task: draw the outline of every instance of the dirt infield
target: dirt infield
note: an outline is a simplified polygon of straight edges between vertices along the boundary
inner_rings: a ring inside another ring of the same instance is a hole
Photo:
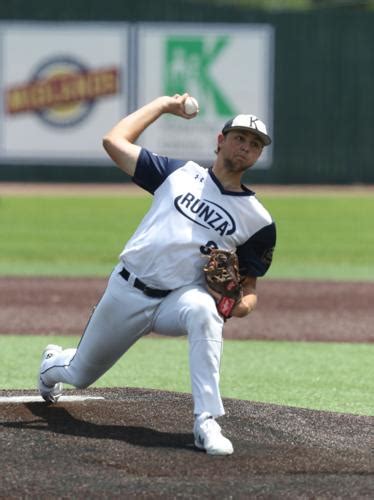
[[[373,342],[374,338],[373,317],[374,283],[330,282],[310,282],[279,280],[262,280],[258,286],[259,301],[258,308],[245,319],[231,319],[226,323],[224,332],[225,338],[260,339]],[[0,278],[0,333],[35,334],[80,334],[83,330],[93,307],[98,301],[106,287],[106,279],[78,278],[16,278]]]
[[[1,498],[196,498],[218,499],[273,498],[374,498],[373,418],[313,411],[225,399],[227,415],[219,420],[226,434],[233,442],[235,453],[228,457],[212,457],[194,449],[191,428],[191,399],[189,395],[137,389],[108,390],[90,390],[90,394],[104,396],[105,401],[63,402],[51,406],[37,402],[0,404],[1,481],[0,490]]]

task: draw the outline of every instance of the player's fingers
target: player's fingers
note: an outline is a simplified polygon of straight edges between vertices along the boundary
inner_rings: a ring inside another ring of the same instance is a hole
[[[190,97],[189,93],[186,92],[182,94],[177,93],[173,95],[173,98],[178,100],[182,102],[183,102],[189,97]]]
[[[174,94],[172,97],[172,106],[170,110],[170,112],[178,116],[182,117],[186,119],[190,119],[195,117],[197,113],[193,114],[188,114],[185,112],[184,103],[185,101],[189,96],[188,92],[183,94]]]

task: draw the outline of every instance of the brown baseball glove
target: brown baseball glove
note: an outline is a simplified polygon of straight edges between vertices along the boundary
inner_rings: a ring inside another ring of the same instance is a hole
[[[210,249],[209,254],[209,260],[204,269],[206,283],[210,289],[219,294],[220,297],[217,302],[217,308],[219,312],[225,319],[230,317],[233,309],[242,296],[243,291],[242,288],[237,255],[236,252],[219,249]]]

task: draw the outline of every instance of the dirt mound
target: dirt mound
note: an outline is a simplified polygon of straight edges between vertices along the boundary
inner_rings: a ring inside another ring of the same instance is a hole
[[[0,485],[0,498],[113,498],[318,498],[374,498],[374,465],[372,453],[374,438],[374,418],[315,411],[225,399],[227,415],[219,420],[225,434],[233,441],[235,453],[228,457],[211,457],[193,447],[191,408],[192,402],[190,395],[150,390],[132,389],[97,390],[66,392],[70,394],[102,395],[106,400],[90,400],[83,402],[62,402],[51,406],[37,402],[0,404],[0,431],[2,479]],[[0,396],[11,395],[16,393],[1,391]]]

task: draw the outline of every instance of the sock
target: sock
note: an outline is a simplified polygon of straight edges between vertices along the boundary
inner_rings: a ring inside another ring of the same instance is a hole
[[[208,412],[203,412],[203,413],[196,415],[195,416],[195,420],[200,424],[206,420],[206,419],[213,418],[213,416]]]

